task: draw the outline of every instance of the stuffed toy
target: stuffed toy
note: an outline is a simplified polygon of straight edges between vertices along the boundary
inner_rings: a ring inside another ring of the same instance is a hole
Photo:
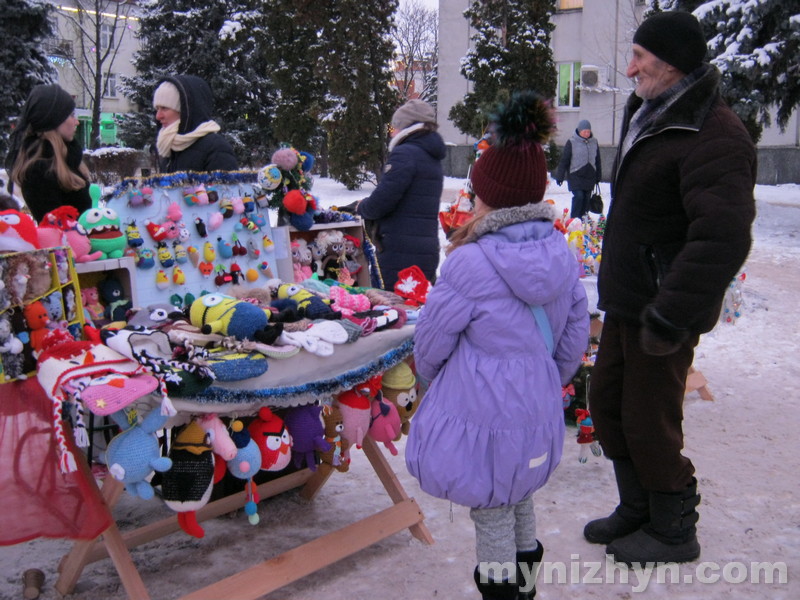
[[[15,336],[10,322],[6,314],[0,315],[0,362],[2,362],[3,380],[7,381],[20,378],[24,373],[24,357],[22,353],[24,346],[21,340]]]
[[[325,256],[325,252],[318,242],[313,240],[308,243],[308,247],[311,251],[311,265],[312,273],[316,274],[320,278],[324,277],[323,265],[322,263]]]
[[[253,525],[257,525],[260,519],[257,513],[257,505],[260,500],[257,489],[252,479],[258,472],[261,466],[261,452],[258,446],[252,438],[249,431],[245,429],[242,422],[237,419],[231,422],[231,436],[236,448],[235,457],[227,462],[227,469],[234,477],[248,481],[245,487],[246,499],[244,509],[249,521]]]
[[[201,427],[205,430],[215,456],[215,466],[214,483],[218,483],[225,474],[226,466],[226,462],[236,457],[237,449],[222,420],[214,413],[210,413],[199,416],[198,421]]]
[[[287,299],[296,302],[299,316],[314,319],[336,319],[341,318],[341,313],[335,312],[330,306],[328,301],[324,300],[315,294],[296,284],[283,284],[278,287],[277,299]]]
[[[408,434],[410,427],[410,420],[419,406],[419,401],[416,378],[410,366],[405,362],[401,362],[384,372],[382,378],[382,392],[384,399],[390,402],[396,406],[401,422],[401,430],[393,440],[398,441],[403,434]]]
[[[144,270],[152,268],[155,266],[155,255],[152,249],[144,247],[139,247],[136,252],[136,267]]]
[[[124,291],[121,283],[116,278],[110,277],[99,282],[97,286],[100,296],[105,304],[104,317],[112,321],[121,321],[125,320],[127,312],[132,306],[131,301],[125,297]]]
[[[267,191],[275,190],[283,182],[283,176],[278,166],[272,163],[261,168],[257,174],[257,182],[260,187]]]
[[[309,470],[316,471],[315,451],[324,452],[330,450],[330,445],[324,438],[325,431],[320,415],[323,407],[315,405],[305,405],[290,408],[284,418],[284,422],[293,440],[292,452],[294,465],[298,468],[302,467],[304,461]]]
[[[62,284],[68,283],[69,278],[69,264],[67,251],[63,249],[55,249],[53,252],[58,280]]]
[[[329,279],[338,280],[342,269],[345,263],[345,256],[344,252],[345,244],[344,235],[342,231],[338,230],[324,230],[317,235],[316,241],[325,255],[322,260],[322,266],[324,277]]]
[[[343,421],[343,436],[353,445],[360,449],[364,437],[369,430],[371,419],[371,398],[374,394],[372,385],[368,381],[338,395],[336,399]],[[346,460],[350,460],[349,448],[343,450]]]
[[[68,321],[74,321],[77,317],[77,312],[76,297],[74,289],[71,287],[67,287],[64,292],[64,302],[66,309],[66,317]]]
[[[291,459],[292,438],[284,424],[283,420],[272,412],[268,407],[262,407],[247,429],[258,446],[261,454],[261,470],[270,471],[280,471],[287,467]]]
[[[52,328],[57,324],[64,320],[65,317],[61,291],[55,291],[40,299],[47,311],[50,321],[48,327]]]
[[[398,279],[395,284],[394,291],[406,300],[406,304],[417,306],[424,304],[431,286],[421,270],[417,265],[412,266],[398,271]]]
[[[157,250],[156,250],[159,261],[162,267],[167,268],[171,268],[174,264],[174,259],[170,250],[165,241],[157,242]]]
[[[49,333],[47,326],[50,320],[47,310],[41,301],[36,301],[25,306],[23,313],[27,326],[30,331],[30,344],[35,357],[40,353],[43,347],[43,341],[46,334]]]
[[[83,307],[88,313],[91,320],[98,320],[103,318],[105,308],[102,303],[100,303],[99,293],[97,287],[87,287],[81,289],[81,296]]]
[[[401,436],[401,420],[395,405],[383,399],[382,395],[379,391],[376,396],[371,402],[371,422],[369,428],[368,433],[375,441],[382,442],[392,455],[398,455],[398,451],[393,442],[393,441]]]
[[[136,248],[142,245],[144,241],[138,228],[136,225],[135,221],[132,220],[127,224],[126,229],[126,237],[128,245],[132,248]]]
[[[126,491],[135,496],[148,500],[154,497],[154,490],[148,479],[154,471],[164,473],[173,466],[170,458],[161,456],[159,443],[156,432],[164,427],[168,418],[157,410],[151,410],[140,423],[130,423],[125,410],[114,413],[110,416],[122,431],[109,442],[106,452],[106,462],[110,475],[125,485]]]
[[[92,252],[100,251],[102,259],[123,257],[127,241],[125,236],[121,229],[121,223],[118,214],[112,209],[106,208],[92,208],[82,213],[78,220],[83,227],[91,243]]]
[[[327,464],[341,472],[345,472],[349,470],[350,462],[345,455],[346,451],[349,447],[349,441],[343,436],[344,426],[342,414],[339,408],[335,404],[322,406],[322,416],[324,424],[324,439],[330,446],[329,450],[322,452],[320,456],[322,463]]]
[[[11,304],[11,300],[9,297],[8,289],[4,280],[6,265],[5,261],[0,261],[0,311],[3,311],[8,308]]]
[[[171,447],[169,455],[172,461],[172,467],[162,475],[162,493],[165,504],[178,514],[178,524],[188,534],[197,538],[203,538],[205,533],[197,521],[196,512],[208,503],[213,488],[214,470],[214,456],[208,434],[196,420],[191,420],[177,435]]]
[[[0,211],[0,252],[21,252],[36,249],[40,247],[36,227],[32,218],[28,215],[19,211],[11,209]]]
[[[8,272],[6,276],[12,304],[17,305],[23,305],[28,292],[27,288],[30,278],[30,271],[29,264],[24,260],[18,260],[22,256],[14,256],[14,261],[8,263]]]
[[[350,276],[355,276],[362,270],[363,266],[359,259],[362,253],[361,246],[361,241],[357,238],[348,234],[344,234],[344,253],[345,257],[344,266],[347,270]]]
[[[205,295],[194,301],[190,308],[190,322],[205,333],[220,333],[226,336],[232,336],[241,340],[252,340],[271,345],[283,331],[283,323],[270,323],[271,311],[260,308],[248,302],[241,301],[226,295],[215,293]]]
[[[294,282],[301,282],[311,277],[312,274],[310,265],[311,263],[311,254],[306,240],[302,238],[291,241],[293,272]]]

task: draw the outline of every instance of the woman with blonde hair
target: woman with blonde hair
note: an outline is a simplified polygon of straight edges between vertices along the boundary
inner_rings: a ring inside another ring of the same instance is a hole
[[[34,218],[39,222],[46,213],[60,206],[69,205],[77,209],[79,213],[91,208],[92,202],[89,192],[89,172],[82,160],[83,150],[75,135],[79,120],[74,116],[75,103],[72,97],[57,84],[35,85],[29,96],[11,137],[9,153],[6,158],[6,167],[10,172],[9,192],[14,183],[21,187],[23,197]]]

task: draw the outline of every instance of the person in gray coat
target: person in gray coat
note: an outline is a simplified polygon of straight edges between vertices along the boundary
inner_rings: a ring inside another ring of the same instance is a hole
[[[598,142],[592,133],[590,121],[584,119],[579,122],[573,136],[566,143],[558,166],[554,175],[556,182],[560,187],[565,179],[568,184],[568,188],[573,194],[570,217],[580,219],[588,213],[592,191],[600,181],[602,172],[601,167],[601,159]]]

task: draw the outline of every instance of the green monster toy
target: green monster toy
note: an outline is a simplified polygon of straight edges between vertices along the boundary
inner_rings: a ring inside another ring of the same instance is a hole
[[[91,243],[91,252],[98,251],[102,253],[101,259],[123,257],[127,242],[124,234],[121,229],[121,224],[118,214],[114,210],[107,207],[97,207],[86,210],[79,218],[79,223],[84,228]]]

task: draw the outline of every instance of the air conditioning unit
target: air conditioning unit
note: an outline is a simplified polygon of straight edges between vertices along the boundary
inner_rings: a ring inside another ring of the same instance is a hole
[[[580,85],[582,89],[589,90],[600,88],[606,84],[606,69],[604,68],[592,65],[582,65],[580,75]]]

